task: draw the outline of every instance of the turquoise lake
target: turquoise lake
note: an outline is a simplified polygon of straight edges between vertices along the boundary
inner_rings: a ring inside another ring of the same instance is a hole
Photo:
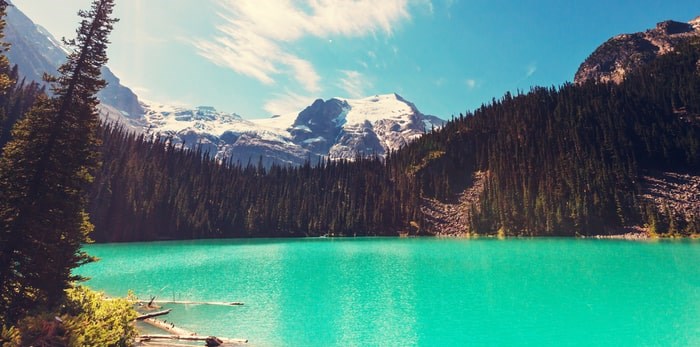
[[[199,334],[249,339],[249,346],[523,346],[700,346],[700,241],[638,241],[571,239],[484,239],[384,238],[330,239],[259,239],[88,245],[86,250],[102,260],[78,269],[78,273],[93,277],[86,285],[114,296],[125,296],[129,288],[142,298],[174,299],[200,301],[242,301],[245,306],[163,305],[175,309],[164,318]]]

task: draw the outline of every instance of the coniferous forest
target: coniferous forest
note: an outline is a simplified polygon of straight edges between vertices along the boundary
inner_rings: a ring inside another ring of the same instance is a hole
[[[274,237],[334,235],[396,235],[402,233],[429,235],[439,232],[428,223],[420,208],[425,197],[449,202],[471,185],[475,171],[489,172],[480,202],[473,207],[467,232],[479,234],[572,236],[617,233],[623,226],[655,223],[661,226],[673,224],[676,232],[698,232],[698,220],[672,220],[639,198],[641,175],[670,170],[695,173],[700,170],[700,72],[698,66],[700,44],[690,41],[633,74],[621,85],[593,83],[555,87],[536,87],[526,93],[510,94],[451,120],[444,128],[434,131],[387,157],[386,162],[370,158],[358,158],[354,161],[323,161],[298,167],[264,167],[258,157],[247,163],[215,163],[199,150],[179,150],[167,141],[151,141],[149,137],[134,135],[110,124],[102,127],[103,163],[90,196],[90,216],[96,228],[92,237],[98,241],[116,241],[236,237]]]

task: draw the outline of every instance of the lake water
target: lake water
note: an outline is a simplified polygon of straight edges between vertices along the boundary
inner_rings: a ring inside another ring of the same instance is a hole
[[[88,245],[88,252],[101,258],[100,262],[84,266],[77,272],[93,277],[87,285],[113,296],[125,296],[129,288],[143,299],[157,294],[159,298],[204,301],[242,301],[244,306],[169,305],[175,310],[164,318],[197,333],[248,339],[251,346],[396,346],[541,345],[680,346],[700,346],[700,243],[695,241],[669,241],[643,242],[577,239],[480,239],[474,240],[417,238],[360,238],[356,239],[290,239],[229,240]]]

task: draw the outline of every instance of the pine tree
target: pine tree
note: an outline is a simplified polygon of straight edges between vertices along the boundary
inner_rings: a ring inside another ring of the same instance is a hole
[[[86,190],[98,165],[97,144],[97,129],[99,122],[96,94],[105,84],[100,75],[100,69],[107,61],[106,51],[109,35],[116,20],[111,18],[114,0],[95,0],[90,10],[78,12],[82,20],[75,39],[65,42],[74,48],[67,61],[59,70],[60,74],[57,78],[46,78],[52,84],[53,98],[41,97],[36,104],[12,130],[13,139],[5,146],[0,162],[0,264],[1,299],[0,318],[10,323],[21,317],[29,308],[50,308],[60,302],[71,282],[77,279],[70,270],[92,259],[80,249],[81,243],[87,242],[92,227],[84,210],[86,202]]]

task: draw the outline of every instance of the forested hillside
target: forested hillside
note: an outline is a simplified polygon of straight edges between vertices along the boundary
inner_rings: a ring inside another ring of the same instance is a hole
[[[180,151],[165,143],[149,141],[110,127],[104,127],[104,162],[91,197],[91,217],[96,226],[95,240],[113,241],[221,237],[337,235],[395,235],[401,232],[429,234],[438,233],[421,212],[420,207],[430,197],[445,201],[455,200],[470,185],[475,171],[489,172],[480,202],[471,206],[471,222],[465,228],[469,233],[515,235],[584,235],[618,233],[623,226],[653,223],[663,233],[671,224],[669,218],[640,198],[640,177],[645,174],[664,171],[697,173],[700,168],[700,82],[698,42],[681,45],[675,53],[663,56],[619,85],[591,83],[548,88],[536,87],[531,92],[505,96],[456,119],[388,157],[385,163],[374,159],[312,163],[299,167],[275,167],[265,170],[254,157],[250,163],[214,163],[199,151]],[[675,232],[698,232],[697,221],[679,219],[672,222]]]
[[[489,172],[482,201],[475,208],[471,231],[482,233],[500,232],[509,235],[582,235],[614,233],[627,225],[640,225],[665,218],[649,208],[639,196],[641,175],[657,171],[698,172],[700,161],[700,84],[699,49],[696,43],[678,46],[678,52],[663,56],[619,85],[589,83],[578,86],[569,84],[558,88],[534,88],[528,94],[508,95],[450,123],[445,129],[416,143],[415,147],[422,148],[423,157],[430,152],[446,153],[444,157],[434,161],[420,174],[426,182],[423,190],[445,200],[465,187],[451,178],[450,173],[468,174],[472,168]],[[677,221],[676,230],[697,231],[697,221]]]

